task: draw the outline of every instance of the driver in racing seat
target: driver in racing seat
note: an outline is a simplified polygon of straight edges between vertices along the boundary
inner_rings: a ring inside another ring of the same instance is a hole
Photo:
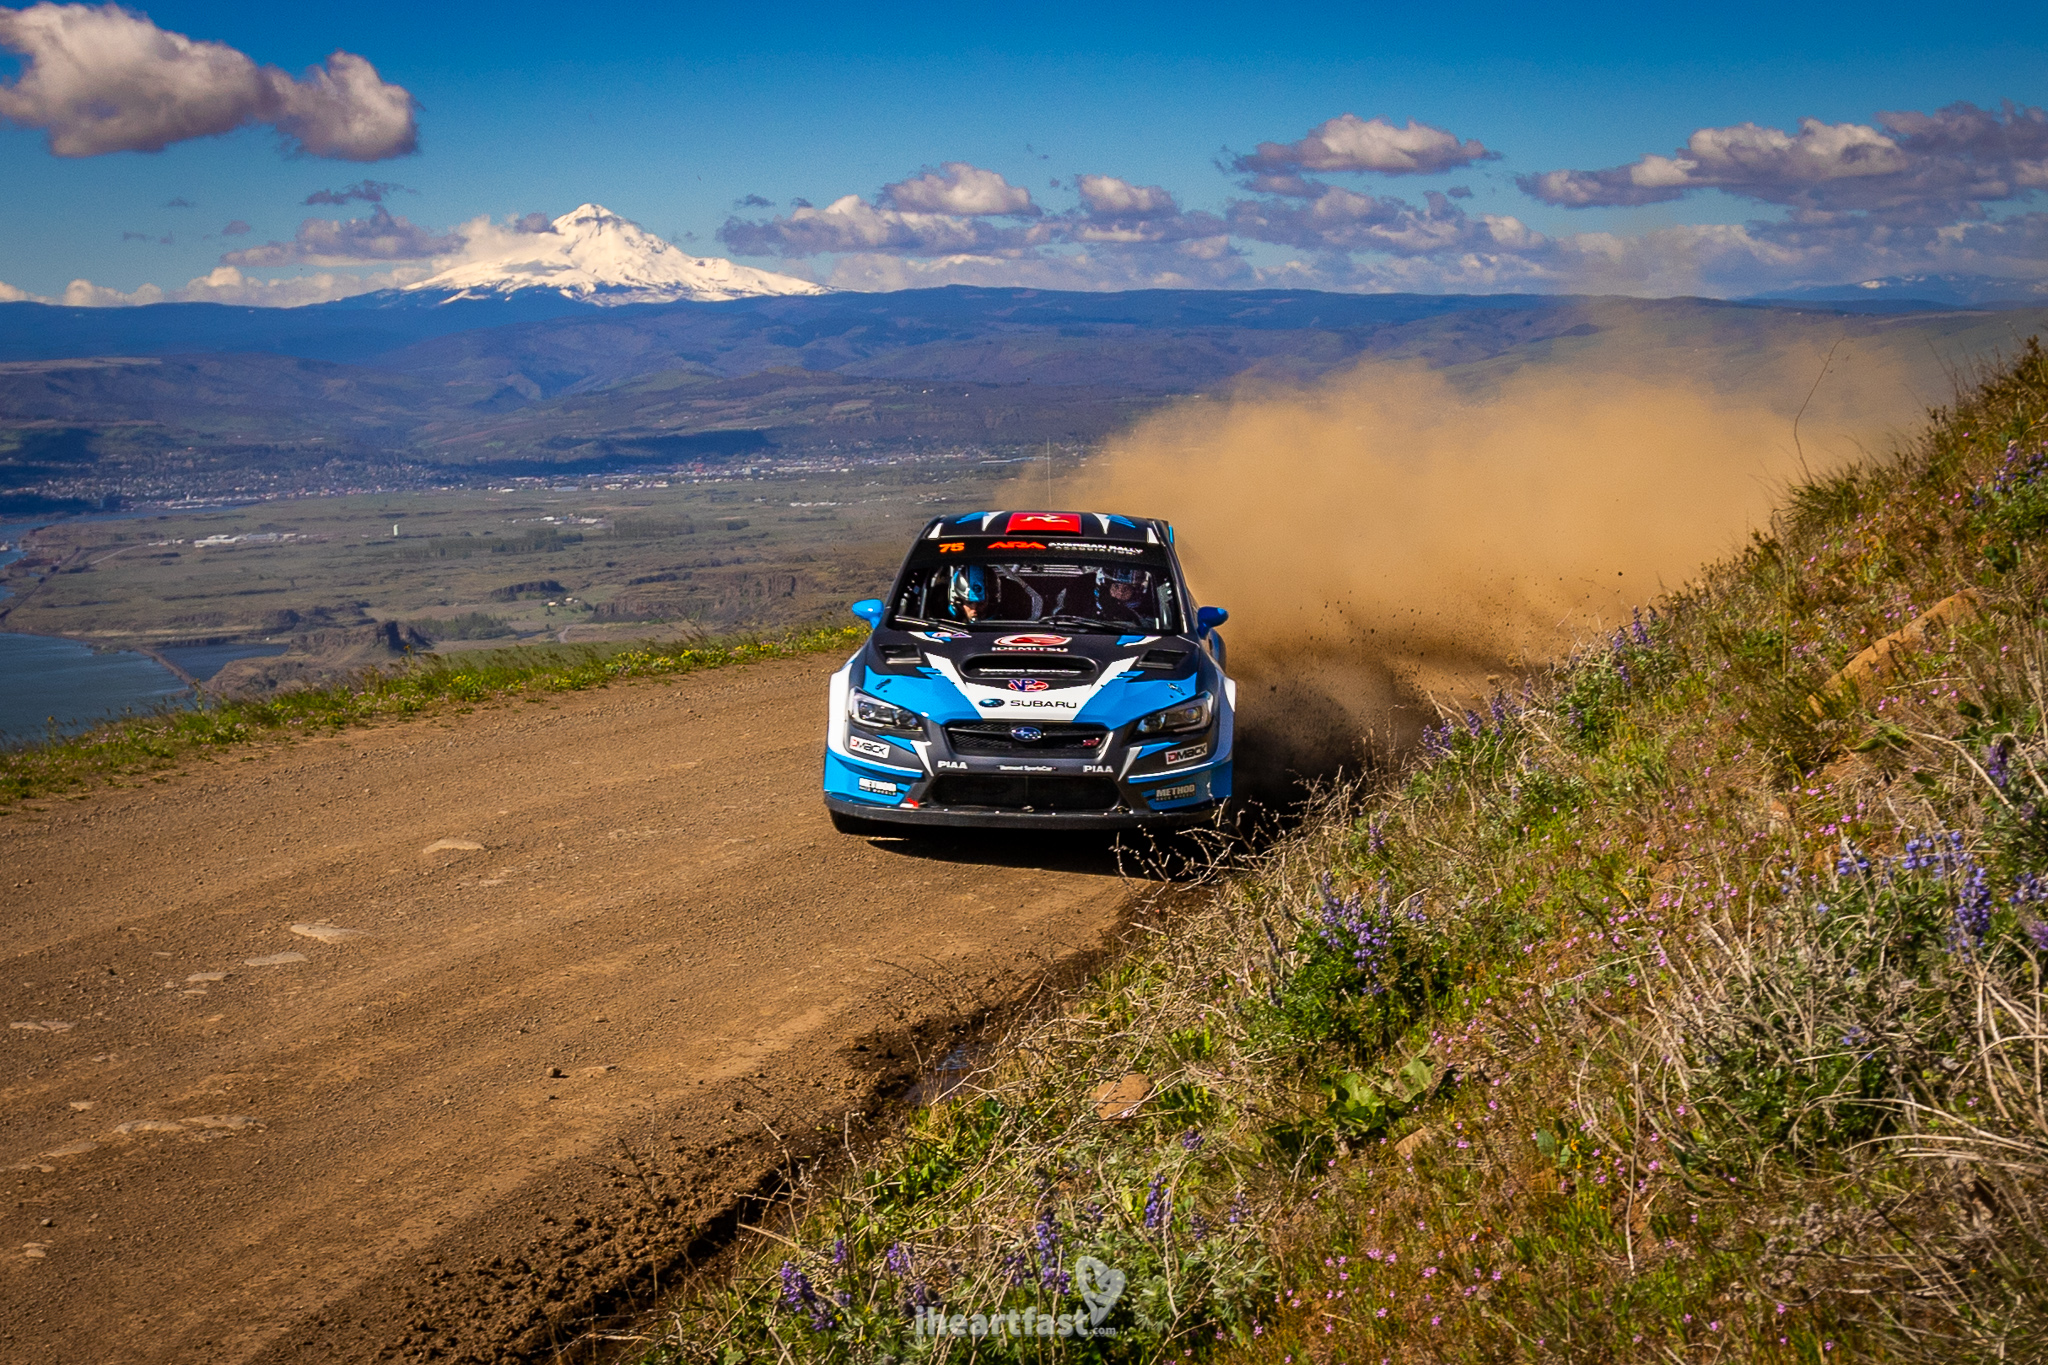
[[[1096,614],[1104,621],[1153,629],[1153,621],[1144,611],[1144,597],[1147,575],[1144,570],[1133,567],[1112,565],[1098,568],[1095,577]]]
[[[982,565],[966,565],[952,570],[948,587],[947,610],[954,619],[968,623],[976,622],[986,613],[990,604],[990,586],[988,573]]]

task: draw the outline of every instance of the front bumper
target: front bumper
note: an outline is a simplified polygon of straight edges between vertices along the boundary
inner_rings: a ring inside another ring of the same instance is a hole
[[[858,761],[828,750],[824,762],[824,795],[828,808],[851,817],[909,825],[986,828],[1083,829],[1179,828],[1208,822],[1230,795],[1231,765],[1227,759],[1187,770],[1123,779],[1087,772],[1077,763],[1031,765],[1028,774],[996,761],[954,762],[936,775]]]

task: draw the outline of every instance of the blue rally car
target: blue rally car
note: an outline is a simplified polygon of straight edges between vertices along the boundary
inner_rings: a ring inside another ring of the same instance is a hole
[[[1092,513],[998,511],[935,519],[918,535],[887,600],[865,599],[851,609],[873,628],[868,641],[832,679],[823,778],[825,802],[840,831],[869,834],[922,826],[1094,829],[1179,826],[1205,821],[1230,794],[1235,685],[1224,673],[1224,645],[1215,630],[1228,614],[1191,598],[1165,521]]]

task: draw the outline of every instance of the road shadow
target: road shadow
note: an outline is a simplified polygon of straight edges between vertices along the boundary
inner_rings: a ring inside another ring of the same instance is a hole
[[[1269,821],[1234,811],[1228,822],[1213,828],[1164,832],[1015,831],[934,829],[868,837],[870,845],[883,853],[940,863],[1003,867],[1113,876],[1184,885],[1205,881],[1221,873],[1265,841]]]

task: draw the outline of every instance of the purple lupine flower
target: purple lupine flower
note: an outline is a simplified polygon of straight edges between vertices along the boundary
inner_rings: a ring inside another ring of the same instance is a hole
[[[899,1277],[907,1277],[912,1272],[912,1260],[910,1251],[902,1242],[892,1244],[885,1255],[884,1264],[888,1272]]]
[[[2025,927],[2027,934],[2032,945],[2037,952],[2048,952],[2048,924],[2037,920],[2028,922]]]
[[[846,1240],[842,1237],[834,1240],[830,1256],[831,1264],[836,1268],[844,1268],[847,1264],[849,1256]]]
[[[1468,708],[1465,713],[1464,719],[1469,732],[1475,737],[1485,734],[1484,722],[1477,712]]]
[[[2039,874],[2029,871],[2018,875],[2010,900],[2015,905],[2038,904],[2048,900],[2048,885]]]
[[[1981,947],[1990,928],[1992,912],[1992,898],[1988,883],[1988,872],[1982,865],[1971,860],[1965,871],[1955,910],[1958,932],[1969,948]]]
[[[830,1302],[820,1295],[808,1277],[791,1261],[784,1261],[780,1269],[781,1301],[789,1310],[806,1312],[812,1331],[824,1332],[837,1326],[837,1319]]]
[[[1373,818],[1368,825],[1368,847],[1370,852],[1374,854],[1384,853],[1387,843],[1384,832],[1384,821],[1378,818]]]
[[[1992,783],[2001,793],[2007,789],[2009,781],[2009,761],[2014,747],[2011,737],[2002,737],[1986,747],[1984,754],[1984,770]]]
[[[1203,1141],[1203,1136],[1199,1130],[1191,1127],[1181,1135],[1180,1142],[1184,1149],[1191,1152],[1199,1149]]]
[[[1503,692],[1497,690],[1492,698],[1490,708],[1496,730],[1504,728],[1511,714],[1508,702]]]
[[[1362,990],[1371,996],[1383,993],[1386,988],[1384,977],[1394,943],[1396,927],[1387,887],[1383,882],[1377,899],[1369,904],[1361,893],[1340,898],[1327,874],[1322,881],[1319,937],[1329,950],[1347,959],[1362,980]]]
[[[1151,1183],[1146,1201],[1143,1218],[1145,1228],[1149,1231],[1158,1231],[1164,1226],[1169,1212],[1164,1190],[1163,1178],[1154,1178]]]
[[[1242,1224],[1248,1212],[1244,1194],[1241,1190],[1234,1196],[1233,1200],[1226,1213],[1226,1222],[1232,1226],[1237,1226]]]
[[[1193,1237],[1198,1242],[1207,1239],[1211,1233],[1212,1227],[1208,1219],[1201,1212],[1195,1212],[1190,1219],[1190,1230]]]
[[[1639,607],[1633,609],[1631,632],[1635,644],[1641,647],[1647,647],[1652,642],[1645,624],[1642,611]]]

